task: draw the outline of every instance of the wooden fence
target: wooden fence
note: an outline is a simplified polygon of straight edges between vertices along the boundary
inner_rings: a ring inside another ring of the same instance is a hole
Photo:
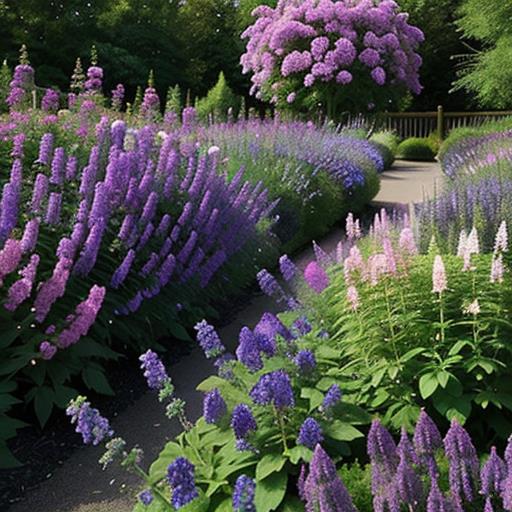
[[[449,132],[455,128],[464,127],[476,127],[490,121],[496,121],[512,116],[512,111],[480,112],[445,112],[442,106],[439,106],[437,111],[429,112],[415,112],[385,113],[380,115],[374,119],[370,119],[360,115],[359,116],[347,118],[347,123],[356,126],[365,126],[374,125],[376,129],[386,129],[396,132],[401,138],[418,137],[426,137],[435,132],[440,139],[444,139]]]

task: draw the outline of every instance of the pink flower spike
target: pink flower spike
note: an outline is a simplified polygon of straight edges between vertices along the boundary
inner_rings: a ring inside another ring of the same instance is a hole
[[[502,221],[497,232],[495,242],[494,251],[495,253],[502,252],[508,252],[508,237],[506,221]]]
[[[491,268],[490,282],[493,283],[499,283],[499,284],[503,283],[504,269],[503,258],[501,253],[497,255],[493,255],[492,263]]]
[[[355,286],[351,285],[347,290],[347,299],[350,305],[351,310],[356,312],[358,308],[360,303],[359,300],[359,295],[357,290]]]
[[[404,227],[401,232],[399,238],[399,246],[402,251],[411,255],[414,255],[418,253],[417,247],[414,238],[413,230],[409,227]]]
[[[464,257],[467,240],[468,238],[465,230],[463,228],[460,233],[459,238],[457,252],[457,256],[460,257]]]
[[[441,256],[437,255],[434,260],[432,280],[433,282],[433,293],[437,293],[440,294],[447,289],[447,280],[445,268],[444,263]]]

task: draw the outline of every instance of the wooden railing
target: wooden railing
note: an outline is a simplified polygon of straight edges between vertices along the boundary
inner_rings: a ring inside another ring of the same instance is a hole
[[[391,112],[381,114],[373,119],[360,115],[355,117],[347,117],[347,123],[356,126],[373,126],[377,129],[386,129],[396,132],[401,138],[418,137],[427,137],[434,132],[442,141],[451,130],[461,127],[476,127],[490,121],[496,121],[512,116],[512,111],[456,112],[445,112],[442,106],[439,106],[437,111],[425,112],[401,112],[395,113]]]

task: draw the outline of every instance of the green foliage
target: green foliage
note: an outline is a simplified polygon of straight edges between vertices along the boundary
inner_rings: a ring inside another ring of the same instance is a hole
[[[166,99],[165,112],[173,112],[177,115],[180,115],[182,109],[182,105],[181,90],[179,84],[174,85],[176,86],[170,86],[168,90]]]
[[[208,92],[207,96],[199,100],[196,105],[196,108],[199,118],[205,121],[212,119],[216,122],[227,120],[229,112],[231,112],[231,117],[238,115],[238,111],[240,107],[240,103],[239,99],[232,91],[227,83],[223,71],[219,75],[216,85]]]
[[[308,299],[315,309],[316,318],[331,326],[333,338],[330,346],[340,351],[339,367],[335,373],[347,395],[346,399],[370,410],[383,413],[385,422],[398,428],[402,425],[412,426],[422,406],[429,412],[465,423],[487,442],[494,436],[507,436],[512,427],[512,406],[510,380],[511,351],[508,342],[512,326],[507,319],[512,305],[512,288],[506,278],[503,284],[490,284],[491,255],[473,256],[473,271],[463,272],[461,258],[447,255],[443,257],[447,273],[448,289],[440,298],[432,292],[432,255],[398,258],[405,263],[397,276],[383,276],[377,284],[356,280],[360,303],[355,313],[348,306],[344,273],[337,268],[333,269],[331,286],[322,294]],[[466,313],[469,303],[477,299],[480,310],[477,314]]]
[[[12,73],[10,68],[8,65],[6,60],[4,60],[0,69],[0,113],[8,112],[8,106],[6,102],[10,90],[9,85],[12,79]]]
[[[288,480],[299,473],[301,463],[310,461],[312,450],[296,443],[301,424],[308,417],[314,417],[320,424],[324,434],[324,445],[333,458],[350,454],[350,442],[363,437],[359,427],[369,423],[370,417],[364,410],[353,404],[343,401],[334,406],[329,415],[321,411],[321,403],[326,390],[337,381],[336,374],[339,352],[335,350],[326,350],[318,341],[319,329],[315,329],[292,345],[277,335],[278,349],[276,355],[264,359],[263,369],[252,373],[237,360],[229,363],[223,368],[231,374],[229,380],[212,375],[198,386],[198,391],[207,392],[216,388],[220,391],[228,407],[228,413],[215,425],[207,425],[201,417],[192,428],[181,434],[167,445],[150,467],[148,483],[163,491],[168,487],[166,481],[167,466],[179,456],[185,456],[195,465],[197,481],[212,505],[210,510],[230,499],[235,480],[242,473],[256,479],[256,506],[258,511],[267,512],[278,509],[283,502],[288,488]],[[248,394],[261,376],[277,369],[284,369],[291,377],[295,400],[295,407],[280,411],[271,406],[254,405]],[[257,430],[249,435],[248,440],[257,451],[237,451],[235,437],[229,423],[232,409],[242,402],[251,406],[258,426]],[[307,348],[315,353],[318,365],[312,374],[301,375],[292,361],[290,350],[296,351]],[[286,313],[285,323],[292,323],[298,314]]]
[[[397,135],[392,132],[388,131],[383,131],[375,133],[371,136],[370,140],[380,152],[384,160],[384,168],[389,169],[393,165],[397,151],[399,143],[399,139]]]
[[[432,140],[427,138],[409,138],[400,143],[397,149],[397,157],[403,159],[408,160],[431,161],[435,159],[436,152]]]
[[[481,51],[465,56],[464,66],[459,79],[456,83],[456,89],[465,89],[474,94],[478,104],[485,107],[501,109],[512,108],[512,94],[509,86],[512,75],[509,64],[512,58],[512,30],[510,24],[512,17],[512,4],[498,0],[493,0],[483,3],[478,0],[464,0],[460,12],[459,27],[467,38],[474,38],[482,43]]]

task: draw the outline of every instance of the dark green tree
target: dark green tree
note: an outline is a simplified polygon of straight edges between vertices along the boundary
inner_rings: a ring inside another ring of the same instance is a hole
[[[8,65],[7,60],[4,60],[0,69],[0,113],[4,113],[8,111],[8,106],[6,102],[9,92],[9,84],[12,79],[12,73],[10,68]]]
[[[466,38],[477,40],[481,43],[481,48],[463,56],[461,73],[455,84],[455,90],[466,90],[473,94],[477,102],[480,106],[488,108],[507,109],[512,108],[512,35],[512,2],[501,0],[465,0],[460,8],[458,25]]]

